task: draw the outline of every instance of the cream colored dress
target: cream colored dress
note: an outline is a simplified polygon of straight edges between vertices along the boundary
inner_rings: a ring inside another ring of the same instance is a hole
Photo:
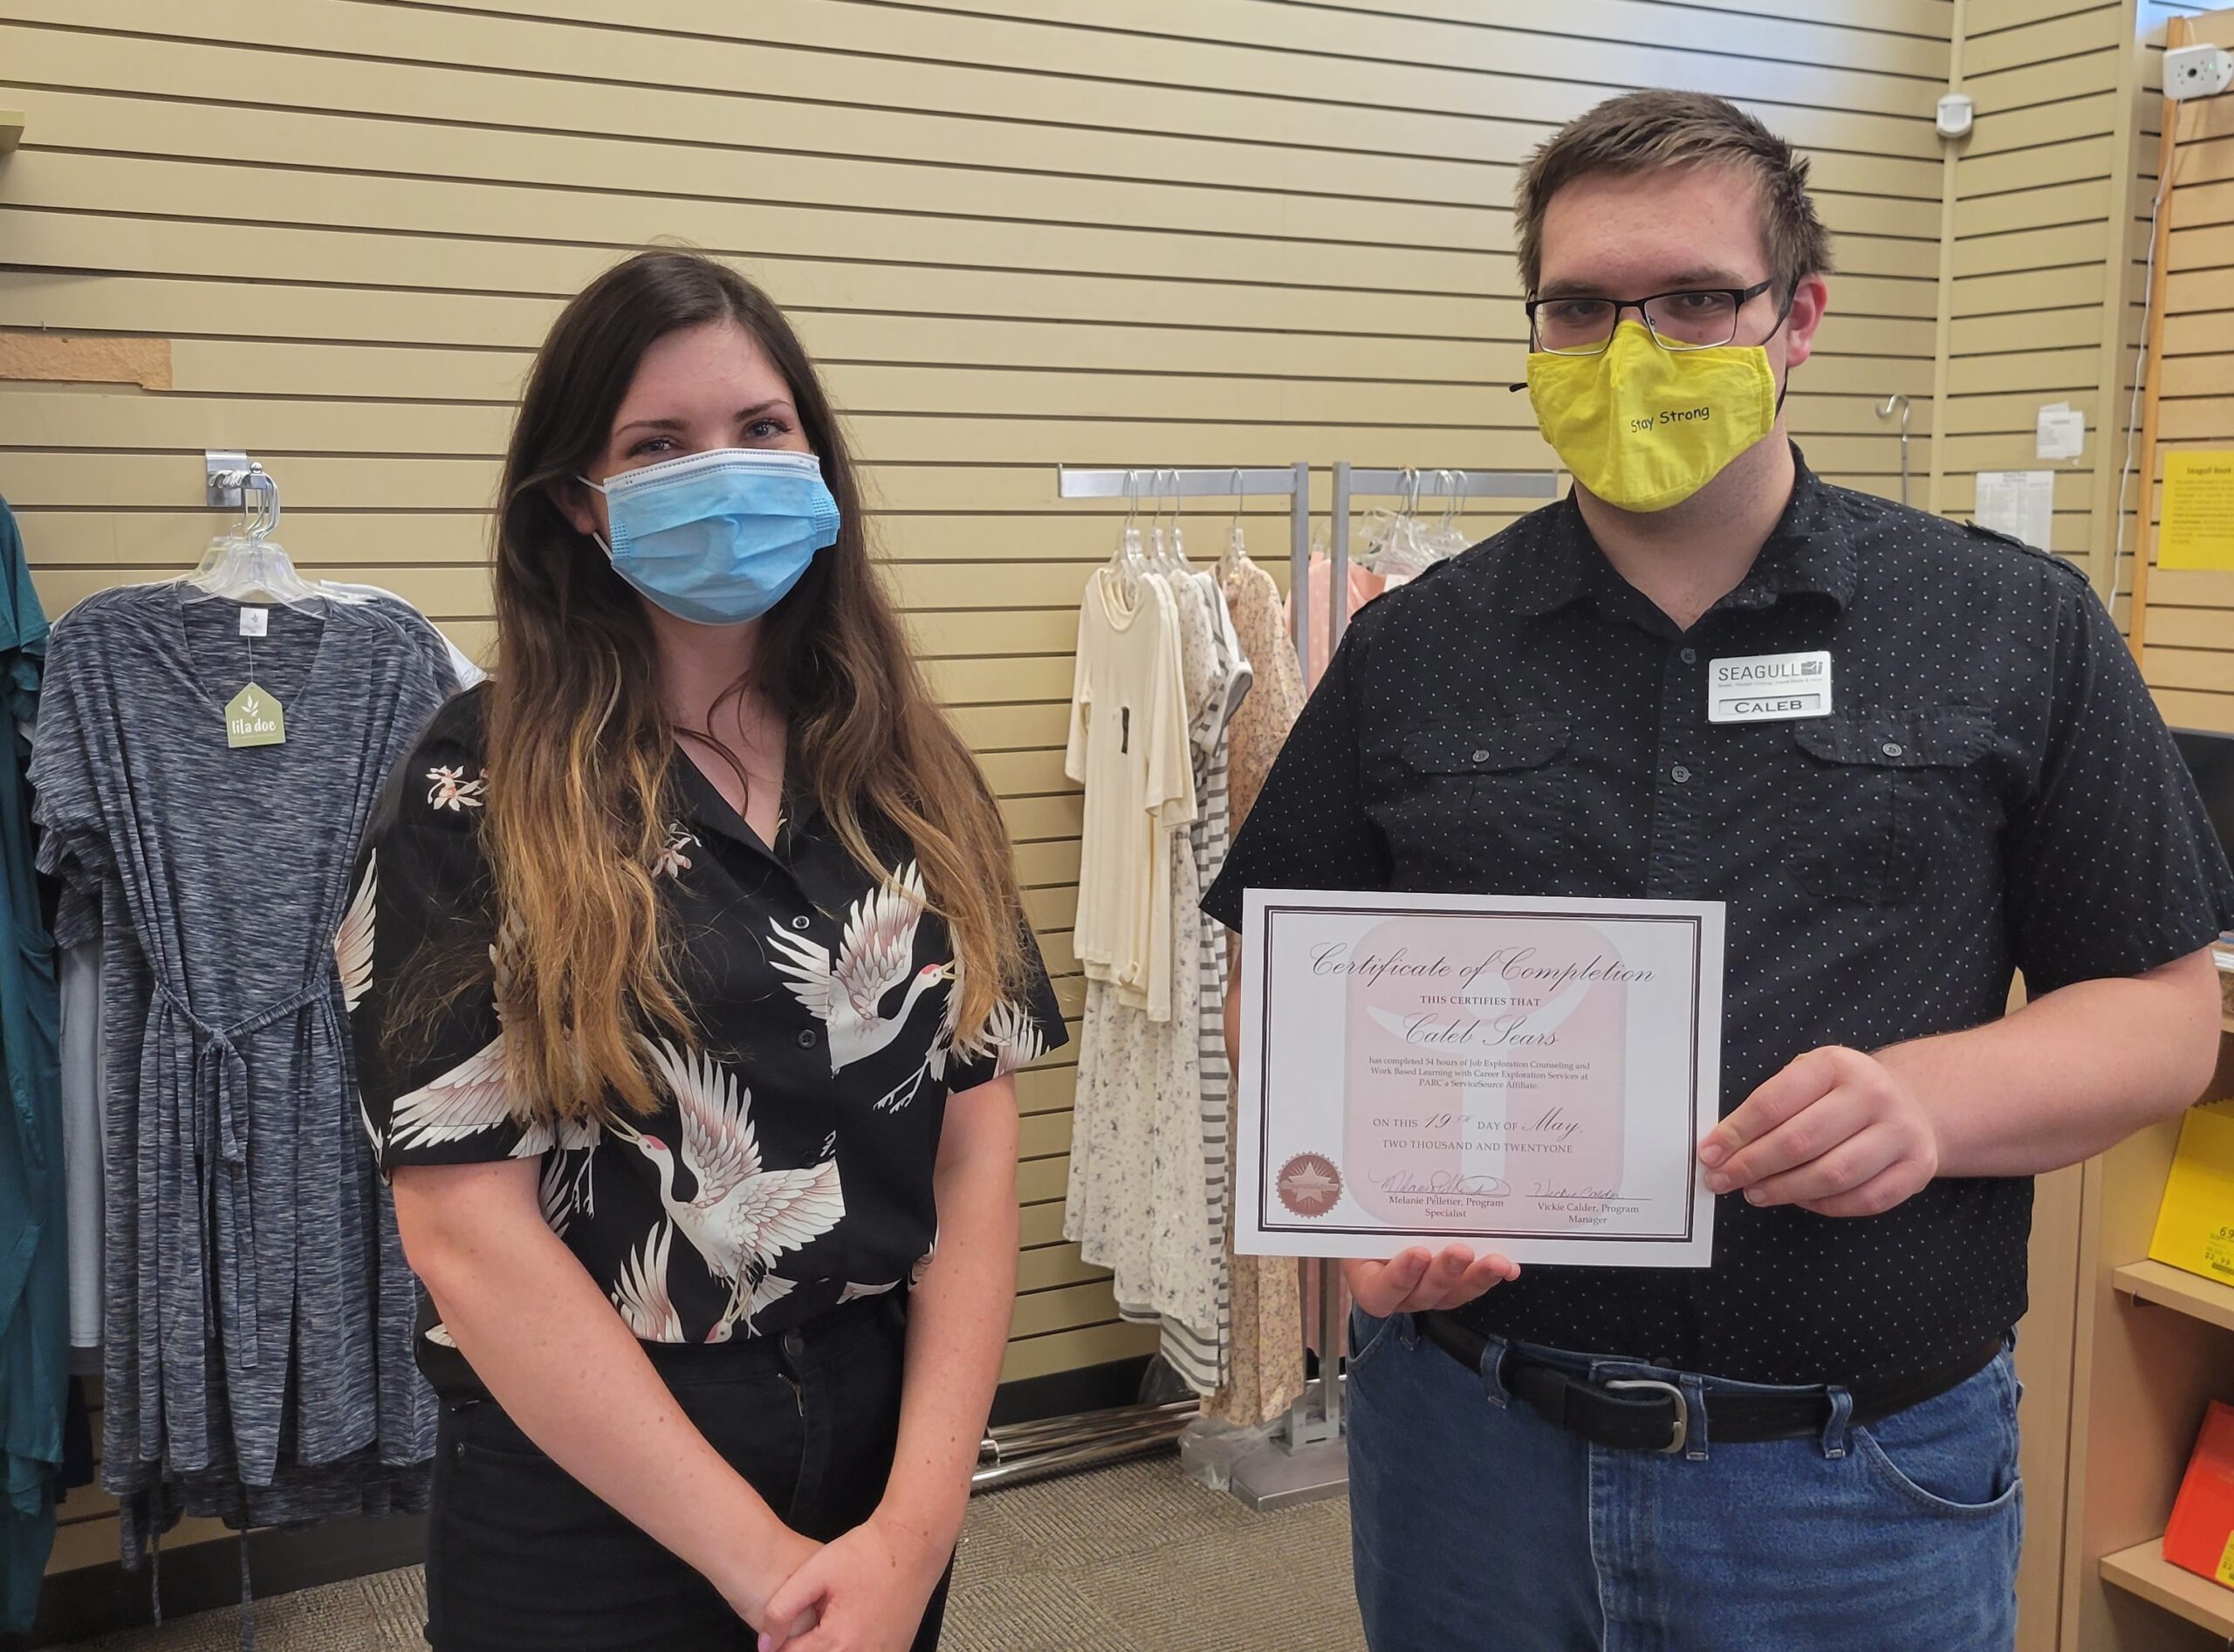
[[[1168,983],[1168,1015],[1155,1018],[1115,981],[1089,977],[1080,1038],[1065,1230],[1090,1264],[1109,1269],[1120,1313],[1131,1320],[1177,1321],[1195,1341],[1216,1347],[1223,1252],[1205,1218],[1213,1181],[1204,1156],[1200,1047],[1198,959],[1207,919],[1199,910],[1203,885],[1190,833],[1184,823],[1164,835],[1161,885],[1171,893],[1159,974]],[[1213,690],[1216,658],[1214,619],[1206,592],[1192,578],[1146,575],[1141,587],[1155,587],[1172,614],[1182,712],[1179,751],[1190,805],[1195,799],[1193,712]]]
[[[1171,884],[1172,844],[1196,814],[1186,686],[1181,674],[1180,617],[1168,586],[1161,579],[1144,575],[1130,591],[1124,575],[1105,567],[1092,576],[1081,609],[1066,773],[1085,786],[1082,865],[1073,945],[1087,978],[1114,986],[1123,1001],[1160,1022],[1172,1018],[1175,892]]]

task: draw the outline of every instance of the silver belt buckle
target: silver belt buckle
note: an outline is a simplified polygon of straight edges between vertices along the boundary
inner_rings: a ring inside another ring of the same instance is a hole
[[[1672,1383],[1653,1379],[1608,1380],[1603,1386],[1609,1390],[1651,1389],[1663,1393],[1670,1398],[1674,1406],[1673,1436],[1670,1443],[1657,1450],[1662,1454],[1677,1454],[1684,1450],[1688,1438],[1688,1405],[1682,1391]]]

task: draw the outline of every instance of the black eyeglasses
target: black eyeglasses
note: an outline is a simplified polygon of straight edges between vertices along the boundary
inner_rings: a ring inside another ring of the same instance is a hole
[[[1663,349],[1676,352],[1717,347],[1734,342],[1742,307],[1775,285],[1773,278],[1744,289],[1693,289],[1663,293],[1633,300],[1578,297],[1531,299],[1525,305],[1531,326],[1532,348],[1551,353],[1586,356],[1602,353],[1609,347],[1623,311],[1636,310],[1656,343]]]

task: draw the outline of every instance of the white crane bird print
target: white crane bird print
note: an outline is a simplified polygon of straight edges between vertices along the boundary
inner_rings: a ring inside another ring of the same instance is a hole
[[[353,1016],[369,991],[373,978],[375,908],[377,898],[377,853],[368,853],[362,879],[335,936],[334,951],[345,1002],[345,1013]],[[360,1090],[360,1118],[376,1160],[382,1148],[381,1136]]]
[[[873,1105],[877,1113],[897,1113],[913,1103],[928,1086],[943,1084],[949,1062],[956,1056],[968,1062],[990,1056],[995,1058],[994,1077],[999,1078],[1034,1061],[1046,1052],[1046,1034],[1031,1015],[1004,997],[997,1003],[982,1032],[970,1039],[959,1038],[959,1020],[963,995],[963,964],[957,959],[946,969],[949,986],[940,1028],[923,1061],[909,1076]]]
[[[385,1146],[442,1145],[520,1122],[506,1079],[504,1040],[501,1027],[497,1036],[469,1059],[397,1100],[391,1112],[387,1141],[384,1143],[368,1113],[360,1112],[377,1156]],[[368,855],[365,874],[336,936],[335,949],[346,1011],[353,1014],[371,990],[373,977],[374,922],[378,890],[376,858]],[[537,1158],[555,1147],[572,1152],[595,1145],[599,1128],[594,1121],[568,1121],[554,1126],[547,1122],[525,1123],[510,1157]]]
[[[595,1119],[570,1119],[554,1125],[542,1121],[524,1122],[513,1102],[507,1074],[504,1036],[500,1029],[496,1038],[463,1062],[394,1101],[388,1144],[392,1148],[443,1145],[509,1125],[520,1126],[521,1134],[507,1156],[517,1159],[537,1158],[556,1148],[572,1153],[594,1145],[600,1127]]]
[[[376,853],[367,853],[364,873],[335,938],[335,956],[343,987],[346,1011],[353,1014],[369,991],[373,977],[374,917],[378,886]]]
[[[919,867],[911,860],[890,884],[874,888],[852,904],[834,963],[828,949],[808,936],[795,934],[771,919],[775,967],[801,1004],[824,1024],[833,1075],[887,1048],[899,1036],[923,996],[950,976],[951,964],[942,963],[914,968],[915,942],[927,901]],[[883,1013],[887,998],[905,983],[909,986],[905,998],[892,1015]]]
[[[619,1282],[610,1295],[624,1322],[640,1340],[676,1344],[684,1340],[683,1325],[668,1287],[668,1261],[675,1230],[671,1224],[663,1224],[646,1237],[642,1250],[627,1257]]]
[[[846,1215],[838,1164],[833,1158],[799,1169],[766,1169],[750,1118],[751,1097],[724,1063],[703,1052],[688,1053],[662,1040],[647,1045],[676,1104],[682,1139],[678,1148],[625,1121],[614,1121],[611,1129],[649,1160],[659,1175],[661,1201],[673,1225],[697,1251],[711,1275],[731,1286],[730,1304],[709,1340],[725,1340],[730,1326],[742,1318],[750,1330],[752,1315],[793,1288],[772,1274],[776,1259],[829,1233]],[[677,1158],[696,1185],[690,1198],[681,1197],[676,1189]]]
[[[704,1340],[710,1344],[726,1343],[733,1338],[735,1326],[742,1320],[749,1335],[757,1333],[756,1321],[759,1313],[791,1294],[797,1287],[797,1283],[757,1268],[757,1265],[746,1271],[731,1290],[729,1304]]]
[[[573,1153],[596,1145],[600,1127],[596,1120],[527,1121],[514,1103],[507,1073],[507,1055],[500,996],[497,1001],[499,1029],[495,1037],[463,1061],[394,1101],[389,1116],[388,1148],[445,1145],[511,1124],[522,1131],[508,1156],[517,1159],[536,1158],[556,1148]],[[501,973],[497,947],[490,947],[490,956]]]

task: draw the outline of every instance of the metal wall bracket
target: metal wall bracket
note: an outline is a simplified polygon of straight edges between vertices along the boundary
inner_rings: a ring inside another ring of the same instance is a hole
[[[211,508],[243,509],[243,483],[238,478],[250,468],[250,456],[243,451],[223,450],[205,450],[205,504]]]

